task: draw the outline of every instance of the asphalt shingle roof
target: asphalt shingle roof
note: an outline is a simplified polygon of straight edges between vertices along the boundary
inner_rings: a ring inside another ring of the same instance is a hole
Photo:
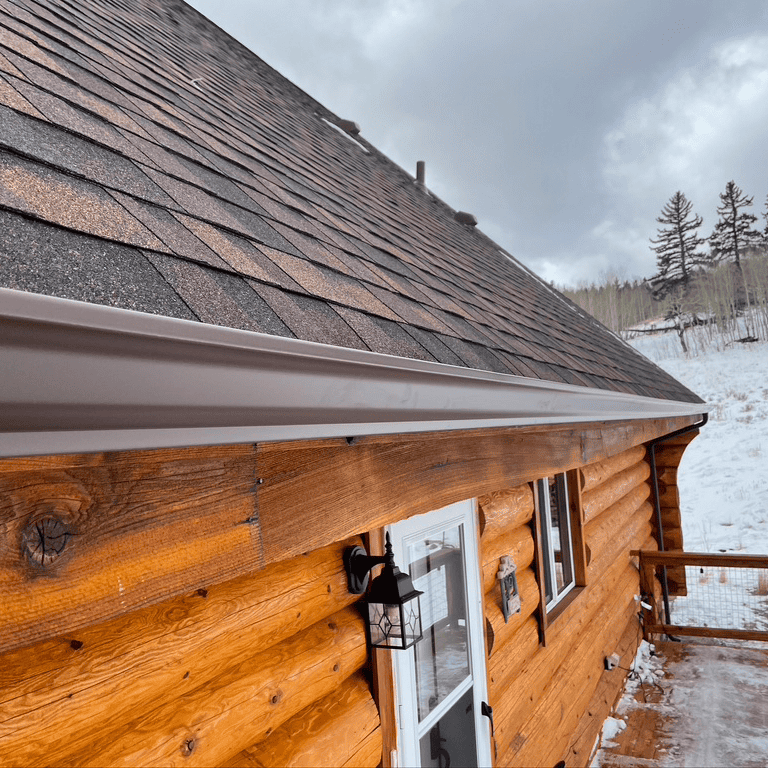
[[[0,0],[0,286],[394,355],[687,402],[701,400],[523,267],[479,230],[455,222],[451,208],[415,184],[413,179],[361,137],[344,135],[341,120],[181,0]]]

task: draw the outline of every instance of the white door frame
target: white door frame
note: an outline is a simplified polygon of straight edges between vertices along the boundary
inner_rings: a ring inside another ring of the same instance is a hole
[[[419,739],[469,688],[473,688],[473,703],[477,746],[478,766],[492,765],[490,727],[488,718],[482,715],[481,704],[487,700],[487,679],[481,580],[481,568],[479,559],[476,500],[468,499],[425,514],[415,516],[386,528],[390,533],[396,563],[405,571],[407,562],[405,540],[417,535],[429,535],[458,524],[464,524],[464,540],[463,544],[468,633],[469,641],[470,677],[461,684],[432,712],[419,724],[416,703],[415,653],[413,648],[403,651],[392,651],[396,696],[396,710],[398,721],[398,766],[418,766],[420,762]]]

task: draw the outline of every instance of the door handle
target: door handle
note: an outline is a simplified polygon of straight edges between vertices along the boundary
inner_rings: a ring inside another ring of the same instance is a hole
[[[492,739],[494,736],[494,730],[493,709],[487,702],[483,701],[481,704],[481,711],[482,715],[488,717],[490,721],[491,733]]]

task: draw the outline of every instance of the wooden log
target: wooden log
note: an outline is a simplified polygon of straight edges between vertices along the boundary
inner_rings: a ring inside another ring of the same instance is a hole
[[[680,447],[686,447],[700,434],[700,430],[694,430],[668,439],[663,442],[658,444],[656,450],[657,454],[665,454],[668,450]]]
[[[676,485],[667,485],[659,489],[659,501],[662,508],[675,508],[679,509],[680,503],[679,491]]]
[[[137,711],[170,703],[215,677],[238,660],[282,642],[359,599],[348,592],[342,556],[345,548],[362,542],[354,537],[285,563],[275,564],[253,574],[197,593],[144,609],[78,632],[0,656],[0,754],[14,754],[22,762],[54,760],[55,755],[87,748],[93,733],[110,730],[115,722],[131,722]]]
[[[367,681],[362,673],[355,673],[336,690],[322,699],[300,711],[261,742],[245,750],[226,764],[225,768],[256,766],[260,768],[273,768],[305,766],[309,768],[327,766],[331,768],[343,765],[354,756],[373,734],[379,743],[378,755],[367,765],[376,768],[381,759],[381,731],[378,712]]]
[[[583,517],[585,524],[596,518],[600,514],[649,478],[650,474],[650,466],[645,462],[641,462],[612,476],[601,485],[586,493],[582,494],[582,505]]]
[[[485,615],[487,622],[488,631],[492,633],[493,641],[493,654],[502,652],[504,647],[516,633],[518,629],[534,612],[539,604],[539,590],[535,575],[531,568],[527,568],[518,574],[518,584],[521,600],[521,612],[510,616],[509,621],[505,623],[501,606],[500,588],[491,591],[485,595]]]
[[[639,594],[639,574],[636,567],[630,562],[629,552],[647,539],[650,527],[646,521],[636,516],[618,538],[615,550],[608,549],[598,558],[593,561],[589,584],[583,591],[558,617],[549,627],[547,646],[540,648],[534,656],[527,659],[520,674],[507,687],[495,689],[492,706],[500,705],[497,729],[509,745],[515,740],[515,734],[510,734],[509,725],[522,717],[521,711],[515,713],[514,706],[527,707],[532,704],[555,670],[560,659],[572,652],[570,647],[586,630],[596,613],[604,610],[622,579],[630,578],[634,583],[635,594]],[[509,648],[507,664],[516,665],[521,661],[515,648]],[[604,621],[614,621],[608,615]]]
[[[488,661],[489,691],[489,699],[493,706],[504,697],[505,692],[514,684],[521,672],[532,656],[538,652],[540,642],[538,624],[535,617],[531,616],[524,621],[508,639],[503,648],[493,654]]]
[[[677,485],[678,467],[676,463],[674,466],[657,466],[657,478],[660,486]]]
[[[381,728],[368,735],[360,745],[356,752],[349,757],[347,761],[343,764],[342,768],[372,768],[381,764],[382,758],[382,745],[383,739],[382,730]]]
[[[683,538],[682,531],[678,529],[679,530],[665,528],[664,533],[664,538],[665,550],[670,551],[683,550]]]
[[[603,668],[603,659],[609,649],[615,649],[630,614],[635,608],[633,591],[636,587],[636,571],[630,566],[607,596],[605,601],[582,631],[565,638],[570,641],[550,666],[544,680],[534,681],[534,694],[525,696],[512,713],[502,710],[507,718],[504,727],[497,727],[497,741],[499,745],[499,764],[521,766],[553,764],[563,758],[586,704],[593,694]],[[546,762],[555,754],[553,763]],[[512,739],[505,738],[515,733]]]
[[[500,558],[506,555],[510,556],[517,567],[518,574],[527,569],[533,560],[534,554],[534,541],[531,529],[528,525],[522,525],[507,531],[503,531],[490,540],[485,537],[481,539],[482,577],[483,592],[488,593],[493,589],[494,584],[498,584],[497,574],[500,566]]]
[[[694,422],[695,416],[666,419],[591,424],[574,427],[526,427],[441,433],[415,439],[401,436],[361,438],[350,445],[327,445],[273,443],[258,445],[259,489],[259,514],[266,562],[281,560],[357,532],[363,532],[467,498],[479,497],[505,487],[520,485],[533,477],[565,471],[606,457]]]
[[[524,483],[514,488],[497,491],[481,496],[478,500],[480,515],[480,529],[482,538],[492,538],[502,532],[522,526],[530,520],[534,511],[533,493],[530,483]]]
[[[254,654],[227,669],[215,679],[160,707],[140,713],[135,722],[115,724],[114,730],[100,734],[91,733],[92,742],[87,749],[59,762],[85,766],[135,766],[139,765],[192,766],[220,765],[253,744],[261,741],[298,712],[337,689],[341,683],[364,665],[367,659],[366,637],[363,619],[353,605],[282,643]]]
[[[606,675],[602,661],[611,648],[613,652],[619,651],[623,635],[628,625],[634,633],[634,648],[630,655],[630,664],[641,638],[639,622],[634,612],[634,600],[631,587],[624,596],[624,609],[616,613],[616,624],[603,628],[601,633],[602,645],[597,638],[595,645],[581,644],[578,651],[582,654],[580,665],[573,659],[569,659],[551,692],[541,703],[539,710],[531,716],[529,723],[533,728],[528,731],[529,739],[517,757],[523,765],[529,765],[533,755],[538,754],[544,761],[544,765],[553,765],[561,759],[568,760],[575,735],[589,703]],[[625,670],[618,668],[609,673],[614,678],[611,686],[616,695],[620,694],[628,665],[624,663]],[[610,710],[610,706],[605,709],[606,717]],[[540,748],[535,748],[535,741],[539,742]],[[589,670],[587,674],[582,673],[585,668]],[[579,681],[580,671],[583,676]]]
[[[657,445],[655,451],[657,470],[667,467],[672,467],[677,468],[687,447],[699,433],[697,430],[677,437]]]
[[[588,567],[588,574],[592,566],[592,562],[599,557],[602,551],[607,547],[612,547],[615,536],[629,520],[637,516],[642,516],[650,525],[653,512],[653,508],[648,500],[651,492],[646,483],[637,487],[598,517],[586,525],[583,530],[584,539],[592,554],[591,561]]]
[[[586,766],[590,764],[593,750],[605,720],[612,713],[622,694],[627,676],[624,670],[632,668],[642,636],[641,629],[633,614],[627,625],[615,652],[621,657],[617,669],[602,672],[599,683],[582,716],[575,732],[575,740],[569,748],[569,757],[565,759],[568,765],[579,766]]]
[[[670,529],[675,527],[679,528],[680,516],[680,511],[679,507],[673,508],[665,507],[661,507],[660,511],[661,513],[662,525],[665,530]]]
[[[263,566],[263,557],[258,528],[246,522],[254,517],[254,449],[252,445],[106,454],[100,461],[65,469],[0,473],[0,519],[4,520],[0,550],[0,626],[0,651],[12,649],[86,625],[96,623],[177,594],[209,586]]]
[[[579,470],[581,489],[582,493],[588,492],[598,487],[614,476],[644,460],[646,452],[645,446],[637,445],[601,461],[587,465]]]
[[[677,437],[658,445],[656,449],[656,460],[658,481],[658,502],[661,514],[664,550],[684,549],[679,493],[676,482],[678,466],[681,460],[683,451],[698,434],[698,430]],[[685,569],[681,567],[667,568],[667,584],[670,596],[686,596],[687,586]],[[656,530],[657,539],[661,542],[661,534]]]
[[[0,652],[95,624],[129,611],[234,578],[258,568],[328,545],[355,532],[361,532],[457,501],[527,482],[532,476],[563,471],[603,458],[691,423],[694,417],[564,426],[538,426],[363,438],[348,444],[345,439],[276,444],[212,447],[2,460],[0,464],[0,512],[5,525],[0,553],[0,587],[9,598],[0,606]]]
[[[381,765],[382,757],[382,728],[379,727],[364,738],[353,753],[344,762],[335,764],[345,768],[375,768]],[[227,768],[231,765],[246,768],[261,768],[261,764],[255,757],[251,759],[247,750],[239,754],[236,759],[226,764],[221,768]]]

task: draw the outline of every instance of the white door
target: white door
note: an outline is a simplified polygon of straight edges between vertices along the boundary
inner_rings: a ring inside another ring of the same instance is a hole
[[[435,766],[441,768],[462,768],[491,765],[489,720],[482,714],[482,704],[487,699],[483,616],[474,500],[468,500],[398,523],[390,528],[395,561],[403,571],[408,570],[416,587],[425,593],[420,597],[423,638],[407,651],[393,651],[398,710],[399,766]]]

